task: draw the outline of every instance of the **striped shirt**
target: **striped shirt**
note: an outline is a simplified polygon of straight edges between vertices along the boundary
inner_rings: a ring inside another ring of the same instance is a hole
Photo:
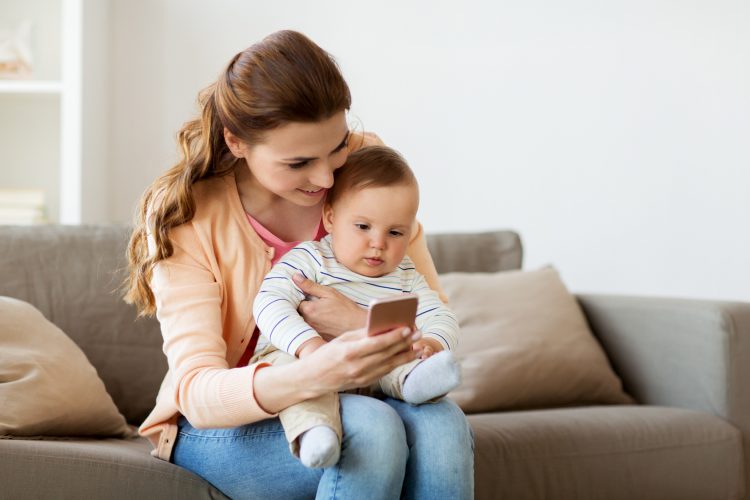
[[[299,271],[307,278],[319,284],[332,287],[362,307],[367,308],[371,300],[406,293],[417,294],[419,301],[416,322],[417,328],[422,331],[424,337],[435,339],[450,351],[456,347],[458,336],[458,323],[455,316],[440,299],[437,293],[431,289],[422,275],[417,272],[410,258],[406,256],[394,271],[383,276],[374,278],[354,273],[336,260],[331,247],[331,236],[327,235],[319,241],[303,242],[286,253],[272,268],[263,281],[253,305],[253,312],[261,334],[255,352],[259,352],[270,343],[293,356],[303,343],[320,335],[301,317],[297,310],[301,301],[305,300],[305,295],[290,278]]]

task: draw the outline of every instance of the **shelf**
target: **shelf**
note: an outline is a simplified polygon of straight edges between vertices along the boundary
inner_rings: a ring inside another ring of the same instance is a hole
[[[62,89],[62,84],[60,81],[28,80],[0,80],[0,94],[60,94]]]

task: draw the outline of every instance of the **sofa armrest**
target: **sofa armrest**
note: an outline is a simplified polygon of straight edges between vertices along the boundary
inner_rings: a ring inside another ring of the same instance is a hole
[[[643,404],[673,406],[705,411],[724,417],[735,415],[750,420],[750,391],[746,390],[750,377],[750,303],[593,295],[578,295],[578,299],[593,331],[607,353],[616,372],[620,375],[627,391]]]
[[[750,303],[595,295],[578,295],[578,299],[593,331],[607,353],[615,371],[620,375],[626,391],[642,404],[680,407],[711,413],[726,419],[741,430],[746,457],[750,457],[750,326]],[[750,460],[746,460],[746,475],[750,478]]]

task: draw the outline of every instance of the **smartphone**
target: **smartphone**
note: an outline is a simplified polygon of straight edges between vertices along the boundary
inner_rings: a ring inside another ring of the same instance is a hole
[[[414,294],[405,294],[381,299],[374,299],[369,306],[367,320],[367,333],[372,336],[392,330],[396,328],[406,326],[414,329],[418,303],[418,297]]]

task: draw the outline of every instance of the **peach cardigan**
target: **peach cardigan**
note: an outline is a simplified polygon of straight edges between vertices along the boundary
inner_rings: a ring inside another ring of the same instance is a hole
[[[155,407],[139,428],[140,433],[154,444],[153,456],[169,461],[178,430],[176,421],[183,414],[193,426],[200,428],[234,427],[274,417],[259,406],[253,395],[253,379],[256,369],[266,365],[257,363],[235,369],[255,328],[251,305],[263,278],[270,269],[273,250],[264,243],[249,224],[239,198],[234,175],[200,181],[194,185],[196,211],[192,220],[172,229],[170,235],[175,254],[156,265],[151,282],[169,368],[158,394]],[[419,222],[407,252],[428,282],[444,298]]]

